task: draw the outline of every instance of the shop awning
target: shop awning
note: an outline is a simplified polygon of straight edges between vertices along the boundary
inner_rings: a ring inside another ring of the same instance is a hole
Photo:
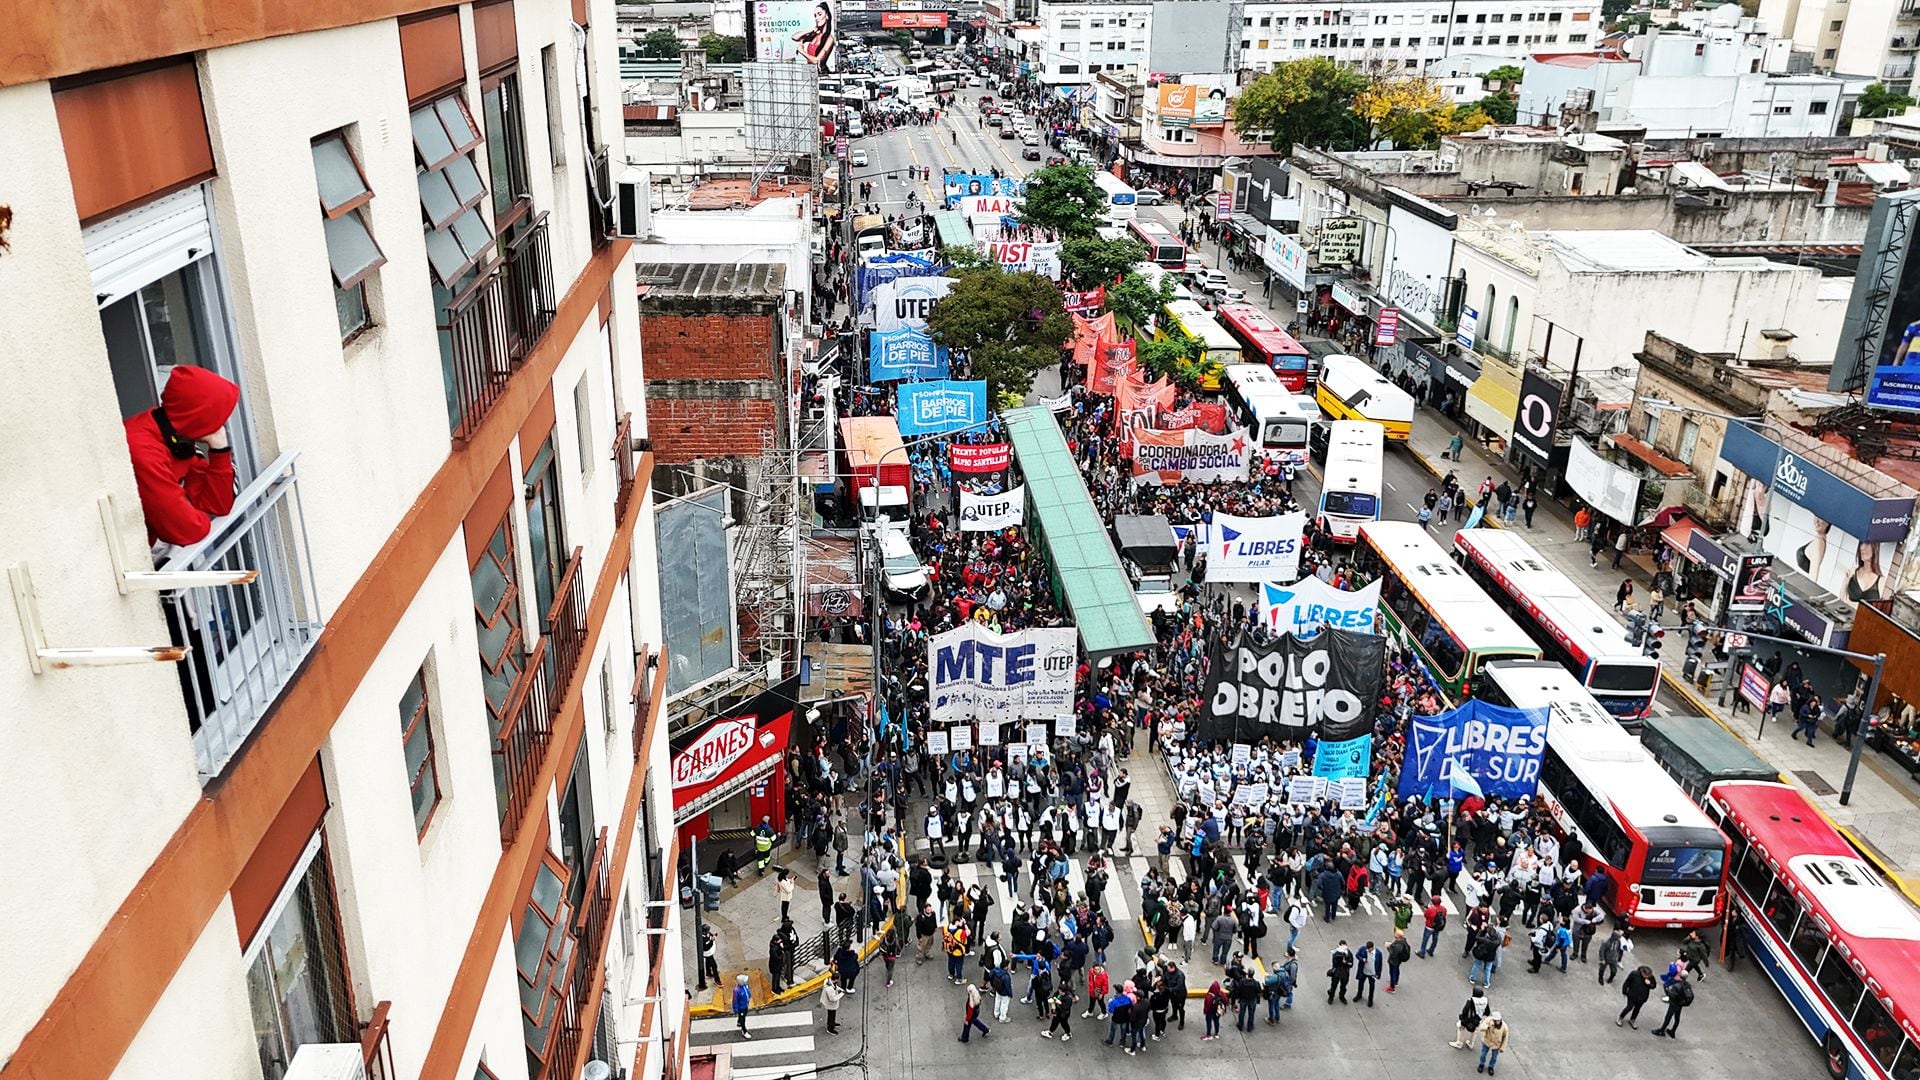
[[[1644,464],[1667,479],[1691,477],[1692,471],[1690,466],[1662,454],[1652,447],[1631,435],[1617,434],[1608,437],[1615,447]]]
[[[1515,415],[1518,407],[1518,395],[1516,390],[1499,381],[1491,374],[1484,372],[1468,390],[1464,405],[1467,415],[1502,439],[1511,439]]]
[[[1697,564],[1703,561],[1690,551],[1691,537],[1696,526],[1690,519],[1682,517],[1662,529],[1661,534],[1663,542],[1681,556]]]

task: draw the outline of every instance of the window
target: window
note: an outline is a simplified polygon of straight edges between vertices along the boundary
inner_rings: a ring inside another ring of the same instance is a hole
[[[1070,63],[1063,63],[1058,65],[1056,69],[1059,74],[1064,75],[1075,75],[1079,73],[1080,69],[1078,64]]]
[[[506,711],[526,660],[522,630],[515,555],[509,516],[504,516],[470,572],[479,652],[483,669],[483,691],[487,702],[490,734],[496,741],[509,721]],[[494,755],[498,809],[504,816],[508,803],[503,757]]]
[[[1079,52],[1080,42],[1064,42],[1061,47],[1061,52]]]
[[[1500,23],[1504,21],[1505,16],[1501,13],[1495,13],[1491,15],[1490,21],[1494,23]]]
[[[1261,27],[1270,27],[1272,23],[1271,17],[1266,17],[1264,16],[1259,19],[1258,25]]]
[[[1850,1019],[1862,995],[1864,987],[1860,978],[1852,969],[1846,956],[1838,948],[1829,949],[1816,976],[1817,983],[1832,1004],[1837,1015],[1845,1022]]]
[[[369,326],[371,322],[365,279],[386,262],[361,210],[373,196],[343,131],[335,131],[314,141],[312,148],[340,332],[345,341]]]
[[[1394,47],[1400,47],[1402,40],[1400,37],[1393,37],[1389,39],[1389,44]]]
[[[1543,754],[1540,779],[1559,800],[1579,831],[1592,843],[1594,852],[1613,867],[1624,869],[1633,854],[1631,840],[1608,810],[1572,772],[1552,746],[1548,746]]]
[[[1458,35],[1453,38],[1453,44],[1457,46],[1467,44],[1467,38],[1463,35]],[[1478,39],[1476,38],[1474,43],[1478,44]]]
[[[281,1080],[299,1047],[309,1043],[357,1042],[358,1036],[334,902],[334,892],[321,836],[316,833],[275,906],[279,914],[257,934],[246,958],[248,995],[264,1080]]]
[[[591,478],[599,455],[593,419],[591,372],[582,375],[573,392],[573,404],[576,429],[577,447],[583,480]]]
[[[1658,413],[1649,412],[1646,416],[1645,432],[1643,441],[1649,446],[1655,446],[1656,442],[1660,418]]]
[[[1826,934],[1812,917],[1802,917],[1790,940],[1790,949],[1802,962],[1809,971],[1817,970],[1822,955],[1828,944]]]
[[[403,755],[409,778],[417,837],[422,836],[440,800],[441,792],[438,780],[426,682],[426,668],[424,664],[416,673],[403,694],[399,707],[403,744]]]
[[[1694,53],[1695,56],[1703,56],[1705,49],[1705,43],[1695,44]]]
[[[1257,47],[1262,50],[1270,48],[1269,39],[1259,39],[1257,43]]]
[[[487,255],[493,234],[477,209],[487,191],[468,153],[480,144],[481,138],[458,92],[416,108],[410,118],[419,169],[417,178],[427,232],[426,243],[431,269],[441,287],[450,291]]]
[[[1869,993],[1863,997],[1851,1026],[1866,1044],[1869,1052],[1883,1067],[1891,1069],[1895,1055],[1902,1044],[1902,1032],[1877,999]]]
[[[1757,900],[1763,898],[1773,883],[1773,875],[1762,853],[1755,849],[1738,869],[1736,880],[1749,896]]]
[[[1413,58],[1407,58],[1401,61],[1403,68],[1410,69],[1417,67],[1417,61]]]
[[[558,1018],[569,977],[576,961],[574,937],[568,932],[574,914],[566,899],[566,869],[549,852],[537,871],[534,883],[516,930],[514,948],[518,975],[529,1076],[540,1076],[553,1048],[554,1022]]]
[[[1518,35],[1508,35],[1506,38],[1506,44],[1519,44],[1519,39]]]
[[[1823,115],[1827,114],[1829,105],[1828,101],[1813,101],[1809,103],[1809,115]]]
[[[1837,50],[1831,48],[1822,50],[1822,58],[1826,60],[1831,60],[1835,58]]]
[[[1378,15],[1373,18],[1374,25],[1386,25],[1388,22],[1388,17],[1384,15]]]
[[[1786,105],[1775,105],[1772,111],[1774,115],[1791,115],[1793,112],[1792,104]]]
[[[482,93],[489,175],[492,186],[495,232],[504,236],[531,208],[526,161],[523,109],[516,76],[509,74],[497,77]]]
[[[1843,20],[1832,20],[1829,25],[1829,30],[1833,32],[1838,32],[1843,28],[1844,22]]]
[[[1577,43],[1586,43],[1590,35],[1584,34],[1570,34],[1567,39],[1570,44]]]
[[[543,614],[549,610],[570,556],[565,543],[559,499],[558,468],[550,435],[526,465],[523,479],[527,518],[528,544],[532,557],[536,611]]]
[[[1683,464],[1692,465],[1696,449],[1699,430],[1698,424],[1692,420],[1683,418],[1676,456]]]

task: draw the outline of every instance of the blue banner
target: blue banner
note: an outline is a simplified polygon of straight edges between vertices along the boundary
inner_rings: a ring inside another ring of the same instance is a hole
[[[1410,718],[1398,795],[1422,795],[1432,799],[1452,798],[1456,790],[1471,790],[1455,780],[1456,773],[1475,780],[1486,796],[1529,797],[1534,793],[1546,744],[1548,715],[1545,709],[1517,710],[1470,700],[1454,710],[1430,717]]]
[[[984,424],[988,418],[986,383],[982,381],[933,381],[902,384],[898,390],[896,419],[901,434],[911,436],[947,433]]]
[[[924,330],[902,328],[889,332],[874,331],[870,333],[869,348],[870,381],[875,383],[905,379],[944,379],[950,374],[947,349],[936,344]]]
[[[870,291],[882,283],[896,279],[940,274],[942,270],[930,260],[919,256],[903,253],[890,253],[866,258],[857,264],[855,270],[855,293],[853,306],[856,311],[866,306]]]
[[[1023,184],[1017,177],[958,172],[948,172],[943,174],[944,205],[950,209],[956,208],[964,197],[985,195],[1020,196]]]
[[[1312,775],[1333,780],[1352,778],[1366,778],[1370,772],[1372,737],[1372,733],[1338,742],[1321,742],[1315,752]]]

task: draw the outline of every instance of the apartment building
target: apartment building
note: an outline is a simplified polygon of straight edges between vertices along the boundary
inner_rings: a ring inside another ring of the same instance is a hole
[[[1582,52],[1592,49],[1602,36],[1599,3],[1588,0],[1364,0],[1341,3],[1246,3],[1240,20],[1240,66],[1264,72],[1280,61],[1320,55],[1374,70],[1424,71],[1427,64],[1461,51],[1520,59],[1537,52]]]
[[[1035,17],[1039,32],[1022,44],[1034,78],[1045,85],[1061,87],[1091,86],[1100,72],[1127,72],[1147,62],[1155,4],[1143,2],[1066,3],[1038,2]]]
[[[1920,54],[1920,0],[1761,0],[1758,16],[1771,32],[1791,39],[1796,47],[1809,51],[1816,72],[1858,76],[1881,81],[1899,94],[1913,92],[1916,56]]]
[[[607,150],[621,135],[612,0],[499,0],[435,7],[421,0],[349,0],[310,6],[212,0],[174,9],[92,0],[17,9],[0,60],[0,128],[8,133],[0,211],[0,281],[16,304],[0,342],[15,391],[3,408],[15,446],[0,493],[0,556],[12,585],[0,649],[5,811],[0,818],[0,1076],[10,1080],[332,1077],[572,1080],[594,1059],[634,1078],[676,1075],[685,1037],[667,777],[649,445],[630,243],[609,235]]]

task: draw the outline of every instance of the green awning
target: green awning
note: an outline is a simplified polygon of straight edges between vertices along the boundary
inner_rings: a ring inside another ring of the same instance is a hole
[[[1155,647],[1156,640],[1140,609],[1131,586],[1053,413],[1042,405],[1005,411],[1002,416],[1026,490],[1027,527],[1049,561],[1060,598],[1076,624],[1082,649],[1092,659]]]

